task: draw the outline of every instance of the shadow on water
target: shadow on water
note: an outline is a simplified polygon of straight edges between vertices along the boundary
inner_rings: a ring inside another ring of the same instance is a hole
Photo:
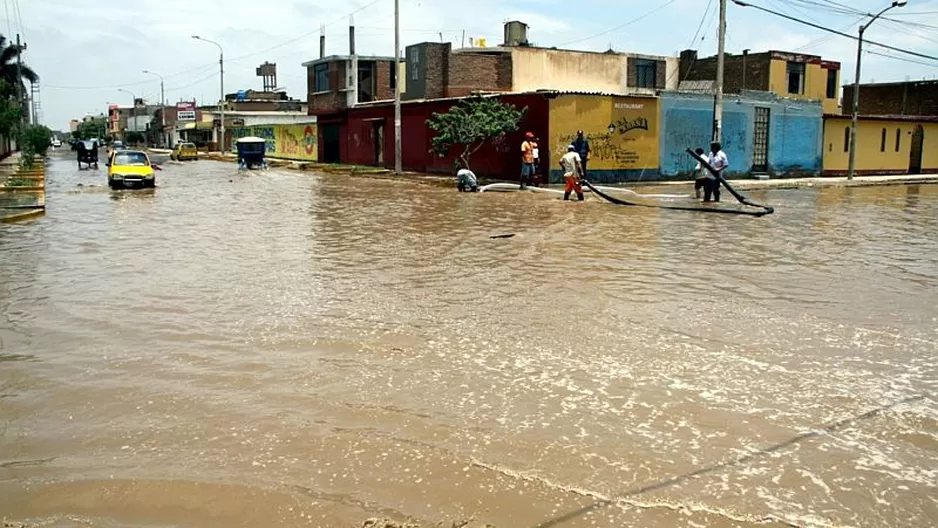
[[[829,424],[823,427],[793,437],[787,440],[736,458],[679,475],[648,485],[625,492],[616,497],[601,500],[548,521],[539,524],[534,528],[551,528],[609,506],[614,505],[627,498],[662,489],[702,475],[708,474],[747,463],[765,455],[781,451],[787,448],[809,439],[829,434],[854,423],[870,419],[901,405],[923,400],[925,396],[914,396],[873,409],[862,414],[846,418]],[[773,517],[774,521],[795,527],[800,526]]]

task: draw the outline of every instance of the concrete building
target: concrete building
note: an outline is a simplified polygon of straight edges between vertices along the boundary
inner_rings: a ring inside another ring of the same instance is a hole
[[[858,120],[855,168],[856,174],[903,174],[938,173],[938,116],[862,115]],[[824,115],[823,164],[824,174],[835,176],[847,174],[848,168],[851,116],[836,114]],[[864,93],[861,87],[861,108]]]
[[[724,54],[724,93],[738,93],[742,90],[754,90],[772,92],[785,98],[815,99],[822,102],[824,113],[839,113],[840,62],[828,61],[814,55],[798,54],[773,50],[754,54],[746,52],[740,55]],[[696,50],[683,50],[680,55],[680,79],[682,83],[689,81],[715,81],[717,56],[698,58]],[[681,84],[681,89],[689,88],[687,84]]]
[[[860,84],[859,113],[864,115],[877,116],[893,115],[898,116],[938,116],[938,80],[914,81]],[[853,111],[853,84],[843,85],[843,114],[851,115]]]
[[[604,53],[536,47],[527,42],[527,24],[516,21],[505,23],[505,42],[499,47],[472,47],[453,50],[450,43],[423,42],[405,48],[407,88],[402,98],[408,100],[459,97],[475,92],[512,92],[521,93],[541,90],[562,91],[586,91],[638,95],[654,95],[658,89],[677,89],[679,58],[608,51]]]
[[[393,99],[395,91],[394,57],[372,56],[333,55],[302,63],[307,70],[308,110],[309,115],[337,112],[353,107],[358,104],[381,100]],[[357,75],[350,74],[357,66]],[[400,71],[405,71],[403,62]],[[402,91],[406,88],[402,82]]]
[[[794,177],[819,174],[822,167],[821,143],[822,139],[822,104],[816,100],[784,98],[768,92],[743,90],[738,94],[725,96],[723,121],[723,148],[730,162],[728,174],[735,177],[745,177],[757,174]],[[662,92],[660,101],[662,126],[660,132],[660,172],[663,179],[688,177],[696,162],[686,153],[686,149],[700,147],[707,151],[712,137],[713,97],[709,94]]]

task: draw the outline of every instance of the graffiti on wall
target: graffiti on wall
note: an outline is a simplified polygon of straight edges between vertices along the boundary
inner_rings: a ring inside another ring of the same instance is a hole
[[[232,131],[233,142],[239,138],[251,136],[264,138],[266,143],[266,153],[270,157],[303,161],[316,161],[318,157],[318,141],[315,124],[303,124],[299,125],[264,125],[238,128]]]
[[[559,156],[576,138],[576,130],[583,130],[590,144],[590,168],[601,170],[622,170],[658,168],[657,100],[650,99],[594,95],[571,95],[559,97],[551,101],[551,150]]]

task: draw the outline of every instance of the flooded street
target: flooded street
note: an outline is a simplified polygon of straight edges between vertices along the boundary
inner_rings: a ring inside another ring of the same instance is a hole
[[[68,152],[49,164],[47,214],[34,222],[0,226],[0,519],[35,520],[57,527],[351,527],[377,515],[433,523],[470,519],[505,527],[709,527],[788,526],[925,527],[938,521],[938,185],[753,192],[752,198],[775,205],[776,213],[761,219],[613,206],[590,197],[582,204],[531,193],[462,194],[453,187],[278,170],[238,174],[235,165],[206,161],[166,164],[154,190],[110,192],[103,171],[78,171]]]

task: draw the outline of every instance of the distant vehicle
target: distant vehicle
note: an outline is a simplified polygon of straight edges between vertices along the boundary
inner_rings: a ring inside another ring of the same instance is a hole
[[[94,169],[98,169],[98,149],[99,145],[95,141],[89,140],[81,140],[77,142],[77,159],[79,171],[81,170],[83,162],[89,170],[93,167]]]
[[[181,142],[183,143],[178,143],[171,153],[170,158],[175,161],[194,160],[198,160],[198,153],[196,145],[190,142]]]
[[[62,143],[60,139],[58,138],[53,138],[51,142],[52,147],[57,148],[61,147]]]
[[[267,163],[265,158],[266,148],[266,140],[259,137],[244,137],[236,140],[236,146],[239,158],[239,169],[267,168]]]
[[[107,151],[107,155],[109,159],[111,155],[114,151],[124,150],[127,148],[122,141],[118,140],[111,141],[111,143]]]
[[[144,151],[123,149],[121,150],[112,150],[107,162],[108,170],[108,185],[113,189],[118,189],[130,186],[137,186],[147,188],[155,187],[155,170],[161,170],[158,166],[152,164],[148,155]]]

